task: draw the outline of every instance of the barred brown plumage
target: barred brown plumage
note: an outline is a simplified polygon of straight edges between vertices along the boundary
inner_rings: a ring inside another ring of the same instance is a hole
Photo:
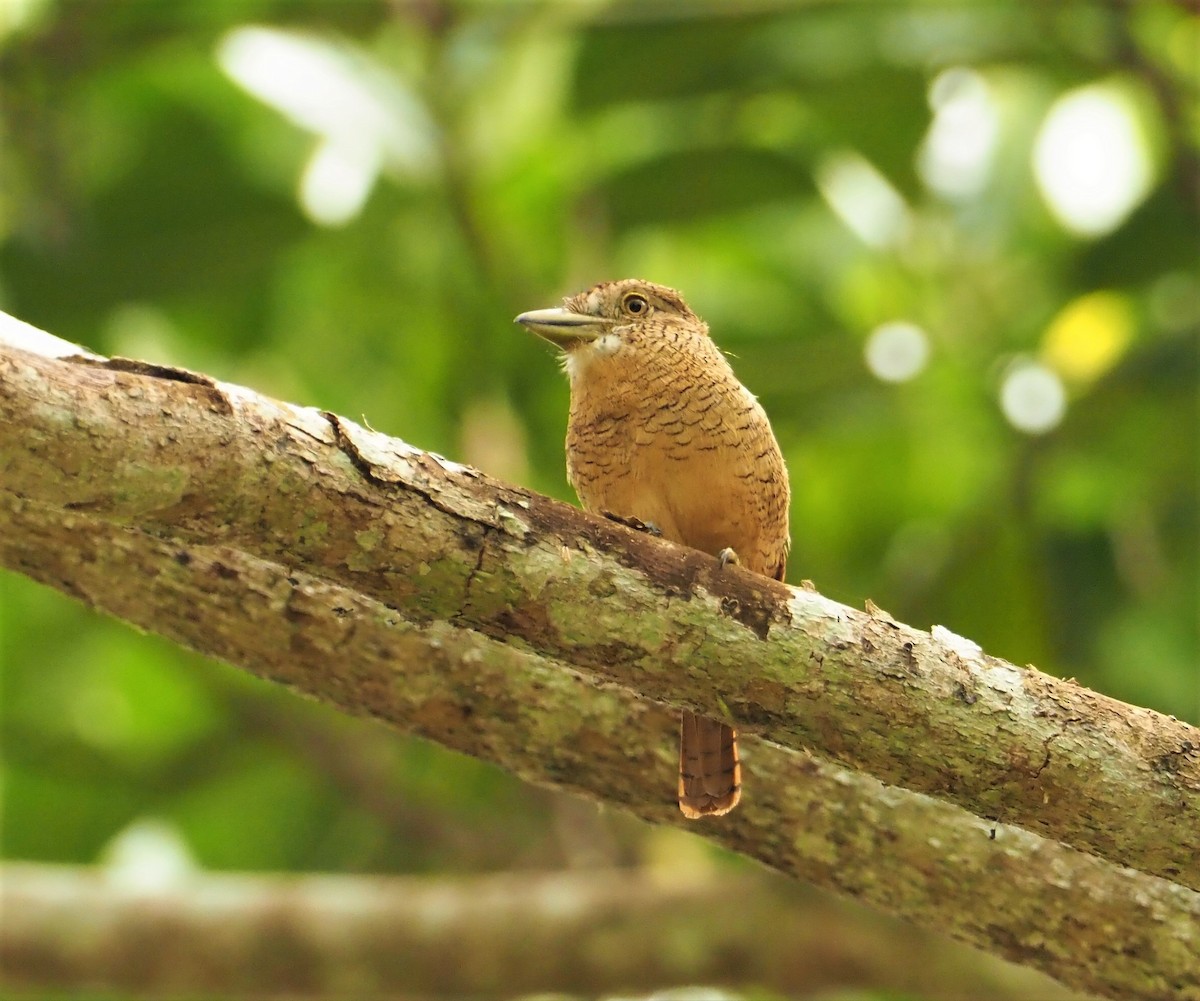
[[[703,322],[673,289],[636,279],[603,283],[566,300],[563,307],[522,313],[516,320],[561,348],[572,389],[566,446],[568,477],[586,510],[632,519],[654,526],[667,539],[705,551],[726,561],[733,555],[745,569],[783,580],[789,543],[788,522],[789,484],[785,464],[766,415],[754,396],[740,383]],[[690,818],[728,813],[740,800],[741,779],[735,732],[729,725],[684,711],[682,719],[678,794],[681,811]]]

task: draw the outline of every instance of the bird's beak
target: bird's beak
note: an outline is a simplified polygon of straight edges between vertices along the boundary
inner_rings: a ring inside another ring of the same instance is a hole
[[[551,308],[525,312],[517,316],[514,321],[523,325],[536,334],[562,348],[594,340],[609,330],[613,324],[611,320],[571,311],[564,308]]]

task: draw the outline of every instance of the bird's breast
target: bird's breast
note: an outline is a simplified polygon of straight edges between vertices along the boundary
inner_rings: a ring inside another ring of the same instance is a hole
[[[585,508],[654,523],[667,538],[714,554],[732,546],[752,569],[766,573],[787,544],[787,474],[765,413],[734,378],[684,382],[666,376],[651,380],[630,379],[599,394],[573,385],[567,444],[568,475]]]

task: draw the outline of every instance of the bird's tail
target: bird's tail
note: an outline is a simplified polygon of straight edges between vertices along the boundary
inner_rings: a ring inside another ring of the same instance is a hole
[[[737,805],[741,792],[741,773],[735,731],[727,725],[684,710],[682,715],[678,796],[681,811],[690,819],[727,813]]]

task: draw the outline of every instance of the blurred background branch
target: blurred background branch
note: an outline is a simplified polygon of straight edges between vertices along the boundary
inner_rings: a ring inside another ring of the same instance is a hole
[[[847,988],[900,990],[943,999],[1068,1001],[1083,998],[1040,975],[882,920],[861,908],[750,873],[706,872],[702,879],[682,883],[653,869],[595,870],[584,873],[526,873],[467,878],[283,877],[180,873],[160,887],[124,883],[121,870],[12,863],[0,869],[0,905],[10,917],[0,928],[0,971],[7,989],[35,995],[55,991],[117,991],[134,997],[286,995],[294,998],[508,997],[547,992],[588,997],[649,992],[673,984],[748,986],[798,997]]]

